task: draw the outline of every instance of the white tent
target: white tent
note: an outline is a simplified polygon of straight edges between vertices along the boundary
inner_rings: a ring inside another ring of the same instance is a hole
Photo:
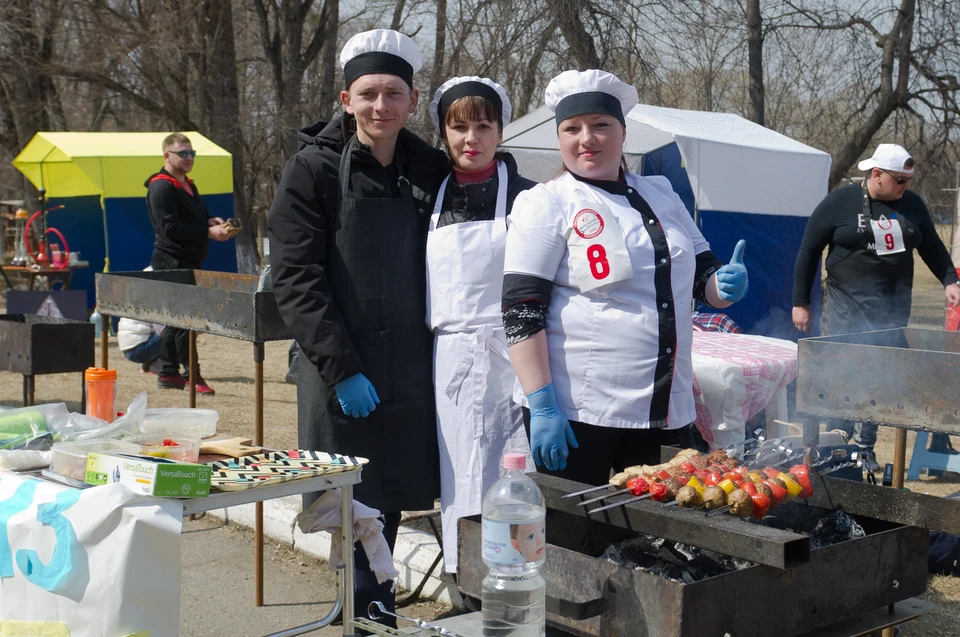
[[[624,150],[630,170],[643,174],[661,174],[667,176],[692,213],[697,210],[704,234],[720,259],[728,259],[738,238],[747,238],[747,264],[752,277],[749,297],[728,312],[743,326],[756,332],[784,336],[793,331],[789,319],[793,267],[806,219],[826,193],[831,159],[828,154],[733,114],[690,111],[644,105],[638,105],[627,114],[627,138]],[[554,117],[544,106],[506,126],[502,146],[516,157],[522,174],[542,182],[556,175],[561,165]]]

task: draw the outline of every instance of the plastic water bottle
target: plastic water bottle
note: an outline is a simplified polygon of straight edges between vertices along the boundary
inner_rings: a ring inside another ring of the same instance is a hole
[[[526,456],[520,453],[507,453],[503,459],[504,475],[490,487],[483,499],[482,512],[482,557],[489,571],[482,584],[482,628],[484,637],[541,637],[545,635],[544,580],[538,570],[545,560],[545,507],[543,497],[536,483],[524,473]]]

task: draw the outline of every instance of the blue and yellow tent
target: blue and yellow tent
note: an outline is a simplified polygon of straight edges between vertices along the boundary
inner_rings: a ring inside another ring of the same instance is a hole
[[[94,274],[105,269],[116,271],[140,270],[149,265],[155,235],[147,214],[144,181],[163,166],[162,141],[169,133],[160,132],[107,133],[39,132],[11,163],[38,188],[45,188],[49,208],[62,204],[64,208],[48,213],[48,224],[62,231],[72,251],[80,251],[82,258],[90,263],[90,269],[75,271],[72,286],[76,289],[87,289],[89,306],[94,302]],[[233,179],[231,154],[196,132],[185,132],[198,154],[191,175],[212,215],[228,218],[233,216]],[[236,271],[235,243],[231,241],[223,243],[213,242],[203,268],[220,271]]]

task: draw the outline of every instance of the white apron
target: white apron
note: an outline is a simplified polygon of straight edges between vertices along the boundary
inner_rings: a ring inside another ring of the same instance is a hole
[[[500,463],[504,452],[530,453],[519,406],[511,400],[515,376],[509,358],[501,317],[501,302],[506,233],[507,173],[504,163],[498,161],[498,189],[495,220],[451,224],[437,228],[448,178],[441,185],[431,219],[426,252],[427,274],[427,323],[435,335],[434,383],[436,402],[441,475],[441,501],[445,566],[446,572],[455,572],[457,567],[457,522],[460,517],[480,514],[484,492],[500,477]],[[533,463],[528,457],[528,469],[532,469]]]

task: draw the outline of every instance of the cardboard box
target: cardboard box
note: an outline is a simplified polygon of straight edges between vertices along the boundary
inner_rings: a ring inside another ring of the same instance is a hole
[[[205,497],[209,495],[211,478],[211,467],[204,464],[185,463],[157,457],[115,453],[99,453],[93,452],[88,455],[85,478],[85,482],[97,485],[104,484],[121,483],[142,494],[163,497]]]

